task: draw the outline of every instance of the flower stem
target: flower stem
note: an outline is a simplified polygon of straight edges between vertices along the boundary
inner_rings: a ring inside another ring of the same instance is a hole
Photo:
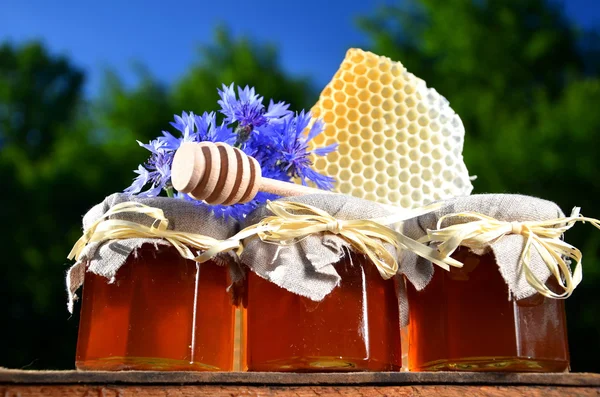
[[[173,198],[174,196],[174,191],[173,186],[172,188],[171,186],[166,188],[166,192],[168,197]]]

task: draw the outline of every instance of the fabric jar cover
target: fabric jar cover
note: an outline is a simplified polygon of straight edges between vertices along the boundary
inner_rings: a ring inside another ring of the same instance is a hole
[[[161,209],[168,220],[168,229],[176,231],[207,236],[219,240],[224,240],[232,236],[240,228],[236,220],[217,218],[209,208],[190,201],[179,199],[161,197],[145,198],[131,196],[121,193],[115,193],[105,198],[103,202],[96,205],[86,213],[83,219],[83,226],[84,232],[94,223],[105,216],[108,211],[116,205],[127,202],[134,202]],[[126,262],[129,256],[135,253],[143,244],[166,245],[171,245],[167,240],[160,238],[147,238],[130,238],[89,243],[84,247],[79,259],[69,270],[67,276],[67,286],[69,297],[68,308],[71,313],[73,309],[73,303],[77,298],[75,293],[83,284],[86,271],[105,277],[113,283],[116,273]],[[112,215],[107,219],[118,219],[137,223],[149,227],[154,224],[155,219],[144,214],[131,212],[125,212]],[[242,276],[234,255],[225,254],[227,259],[222,255],[213,259],[220,265],[228,265],[233,282],[239,280]]]
[[[404,222],[403,232],[406,236],[417,240],[427,235],[427,231],[436,229],[438,221],[445,215],[469,212],[479,213],[493,218],[500,221],[511,222],[546,221],[564,217],[563,212],[555,203],[534,197],[514,194],[479,194],[445,200],[443,207],[438,210]],[[506,234],[490,242],[488,246],[480,250],[471,250],[476,254],[481,255],[491,250],[495,258],[501,274],[514,298],[519,299],[530,297],[538,292],[528,282],[521,268],[520,259],[526,241],[524,236],[520,234]],[[408,253],[401,258],[400,270],[418,291],[426,287],[432,278],[434,270],[432,263],[412,253]],[[535,276],[542,282],[546,282],[552,274],[536,250],[532,248],[529,266]],[[444,221],[442,227],[467,222],[469,218],[459,218],[451,217]],[[438,268],[434,271],[444,271]]]
[[[334,266],[351,251],[351,244],[340,236],[332,233],[317,233],[306,236],[296,243],[288,245],[280,245],[261,241],[257,238],[251,238],[244,241],[244,248],[240,260],[259,276],[295,294],[306,297],[314,301],[321,301],[340,283],[341,279]],[[341,194],[313,194],[280,199],[284,201],[306,204],[324,211],[339,220],[367,220],[391,215],[391,211],[373,202]],[[252,226],[273,213],[263,206],[251,213],[244,223],[244,227]],[[385,249],[396,259],[399,254],[391,244],[384,243]]]

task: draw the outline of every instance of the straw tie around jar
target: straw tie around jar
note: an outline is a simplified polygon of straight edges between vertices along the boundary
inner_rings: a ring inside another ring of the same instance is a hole
[[[428,230],[426,235],[417,241],[424,243],[438,243],[437,249],[442,257],[449,257],[460,245],[472,249],[483,249],[504,236],[510,234],[515,234],[523,236],[525,243],[519,261],[528,283],[541,294],[549,298],[562,299],[569,297],[582,279],[582,254],[580,250],[562,240],[561,236],[577,222],[588,222],[600,230],[600,220],[584,217],[579,212],[581,208],[575,207],[569,217],[563,217],[550,220],[540,221],[509,222],[500,220],[475,212],[464,212],[446,215],[440,218],[434,230]],[[555,293],[539,280],[529,266],[532,247],[536,250],[562,289],[563,293]],[[464,219],[464,222],[442,228],[443,222],[450,219]],[[572,274],[568,261],[573,259],[576,263]]]
[[[442,258],[436,250],[409,238],[387,226],[397,223],[417,215],[433,211],[439,208],[439,204],[435,204],[410,211],[378,218],[370,219],[347,220],[337,219],[325,211],[307,204],[288,201],[268,201],[265,207],[274,215],[266,217],[254,225],[248,227],[229,239],[207,250],[196,259],[201,262],[208,260],[222,249],[232,249],[246,239],[255,237],[266,243],[285,245],[295,244],[311,235],[327,232],[338,235],[348,242],[356,252],[366,255],[375,265],[383,278],[388,279],[394,276],[398,270],[398,264],[396,258],[388,252],[384,245],[389,244],[399,250],[403,249],[412,251],[446,270],[451,266],[462,267],[462,263],[448,256]]]
[[[79,261],[87,244],[94,242],[133,238],[163,238],[173,245],[184,258],[194,260],[197,256],[191,251],[190,247],[204,251],[221,241],[204,235],[168,230],[168,220],[161,209],[152,207],[136,202],[124,202],[114,206],[84,231],[82,237],[77,241],[69,254],[67,259],[75,259]],[[126,212],[143,214],[155,219],[151,227],[134,222],[117,219],[106,219],[111,216]]]

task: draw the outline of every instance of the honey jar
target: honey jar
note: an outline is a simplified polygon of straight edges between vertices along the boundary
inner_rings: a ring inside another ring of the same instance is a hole
[[[430,283],[419,292],[408,282],[409,318],[409,367],[411,371],[447,370],[468,371],[503,371],[560,372],[569,370],[569,359],[564,301],[545,297],[539,293],[520,300],[509,299],[509,289],[500,272],[493,254],[476,255],[462,246],[452,256],[464,264],[464,268],[451,268],[449,272],[437,268]]]
[[[76,356],[76,368],[87,370],[160,370],[165,371],[192,370],[231,371],[233,365],[234,307],[227,289],[230,284],[227,266],[221,266],[212,261],[200,264],[183,258],[175,248],[163,245],[143,244],[135,254],[131,254],[118,271],[112,284],[104,277],[87,272],[85,278]]]
[[[250,271],[247,286],[247,367],[249,371],[292,371],[296,372],[327,371],[399,371],[402,365],[401,356],[398,304],[394,279],[384,280],[374,265],[363,256],[353,253],[344,257],[333,266],[341,278],[339,285],[321,301],[315,301],[288,291]]]

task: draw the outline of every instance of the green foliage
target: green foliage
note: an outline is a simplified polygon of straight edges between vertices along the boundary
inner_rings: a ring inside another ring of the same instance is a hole
[[[515,0],[460,1],[446,2],[423,0],[402,2],[402,6],[383,7],[374,16],[361,20],[361,26],[373,39],[373,51],[401,61],[407,68],[447,97],[465,124],[466,132],[464,155],[469,171],[479,178],[474,182],[475,192],[503,192],[520,193],[542,197],[557,202],[566,212],[576,205],[582,207],[585,216],[600,217],[600,210],[596,205],[600,192],[598,174],[600,165],[595,150],[600,144],[600,114],[597,110],[600,99],[599,59],[597,50],[579,39],[597,36],[594,32],[582,32],[573,27],[558,8],[542,0],[525,1]],[[567,234],[567,239],[585,251],[584,282],[567,303],[573,370],[600,370],[596,357],[600,354],[600,346],[594,342],[600,339],[600,322],[594,314],[600,302],[600,297],[593,287],[600,281],[599,238],[597,230],[585,225],[579,225]]]

